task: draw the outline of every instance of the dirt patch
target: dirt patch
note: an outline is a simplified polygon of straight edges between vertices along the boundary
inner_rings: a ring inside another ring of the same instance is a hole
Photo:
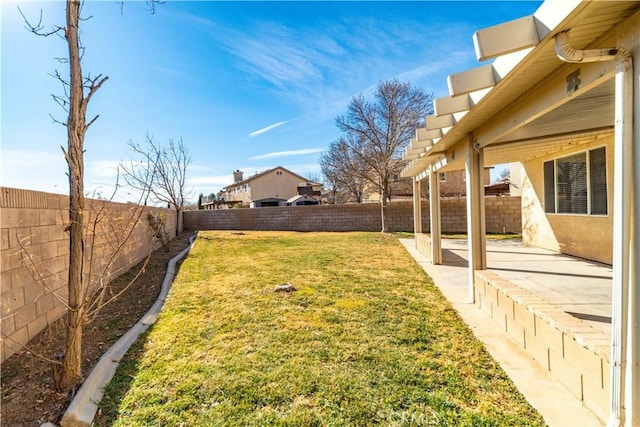
[[[29,349],[18,352],[2,363],[2,385],[1,422],[3,426],[38,426],[46,421],[58,423],[71,400],[73,394],[59,393],[54,390],[51,372],[51,364],[38,356],[49,358],[64,348],[64,323],[67,316],[63,316],[35,338],[28,345]],[[168,261],[189,245],[189,238],[194,233],[184,233],[167,244],[166,248],[157,249],[152,255],[146,267],[134,285],[129,288],[118,300],[104,308],[94,322],[85,327],[83,339],[83,372],[86,377],[103,353],[139,320],[155,301],[160,291],[165,274]],[[126,286],[134,275],[141,269],[139,265],[112,282],[112,288],[114,293]]]

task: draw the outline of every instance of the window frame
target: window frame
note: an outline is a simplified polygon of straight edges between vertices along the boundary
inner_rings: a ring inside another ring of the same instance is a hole
[[[608,217],[611,209],[609,200],[610,190],[609,181],[608,150],[605,144],[553,158],[543,162],[542,168],[544,211],[545,215],[565,215],[578,216],[601,217]],[[566,159],[583,153],[585,157],[586,203],[586,213],[562,212],[558,212],[559,206],[557,168],[558,160]],[[604,177],[605,183],[605,189],[606,213],[593,213],[594,210],[592,192],[593,188],[592,183],[591,160],[592,152],[596,151],[604,148],[604,161],[605,173]],[[553,199],[549,201],[548,182],[549,177],[553,180]],[[553,211],[549,211],[549,205],[552,205]],[[547,176],[549,171],[551,171],[551,177]],[[547,167],[552,164],[552,168]]]

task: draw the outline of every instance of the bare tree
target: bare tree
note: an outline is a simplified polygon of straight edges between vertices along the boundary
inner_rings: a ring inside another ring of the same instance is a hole
[[[458,198],[466,196],[466,176],[464,170],[456,170],[454,171],[443,172],[439,173],[440,185],[440,191],[441,197],[454,197]]]
[[[507,167],[503,167],[498,176],[498,181],[502,179],[506,178],[510,176],[510,169]]]
[[[334,203],[341,201],[353,201],[357,203],[361,203],[366,195],[366,165],[362,160],[361,156],[350,150],[350,145],[341,139],[331,143],[328,150],[321,155],[320,160],[321,171],[332,190]]]
[[[390,185],[394,177],[398,175],[405,164],[401,158],[401,152],[415,134],[415,129],[423,124],[424,116],[432,111],[433,95],[408,83],[403,83],[396,80],[389,80],[378,84],[373,101],[368,101],[361,95],[354,97],[348,107],[346,114],[337,118],[336,123],[343,136],[339,139],[347,145],[351,154],[358,157],[364,163],[366,172],[362,175],[380,195],[382,231],[387,231],[384,212],[384,208],[390,197]]]
[[[55,26],[49,31],[44,31],[41,18],[37,25],[32,25],[25,19],[28,29],[35,34],[41,36],[48,36],[56,34],[63,34],[68,46],[68,57],[60,61],[69,65],[69,75],[68,80],[56,70],[53,76],[61,82],[64,89],[64,96],[53,95],[54,100],[68,113],[66,121],[61,123],[67,127],[68,148],[61,147],[68,165],[69,189],[69,220],[68,229],[70,237],[70,249],[68,295],[68,314],[65,351],[59,386],[64,389],[69,389],[81,380],[82,342],[82,328],[85,316],[85,307],[83,303],[83,267],[85,255],[84,234],[83,234],[85,205],[84,196],[84,166],[83,161],[85,133],[98,116],[87,122],[86,112],[88,104],[93,96],[109,78],[99,75],[93,78],[83,75],[81,60],[82,47],[79,35],[79,26],[82,5],[79,0],[67,0],[66,5],[66,23],[64,27]]]
[[[87,120],[87,108],[90,101],[95,94],[109,78],[100,74],[94,77],[89,74],[84,75],[82,69],[82,56],[84,49],[80,39],[80,22],[87,19],[80,17],[83,3],[79,0],[66,0],[66,17],[64,26],[54,26],[47,31],[42,24],[42,16],[37,24],[33,25],[25,17],[25,23],[28,30],[39,36],[61,35],[65,39],[68,50],[68,57],[59,59],[62,64],[68,65],[69,73],[67,78],[57,70],[52,75],[62,83],[64,92],[62,96],[52,95],[54,99],[67,113],[66,121],[55,121],[67,127],[67,148],[61,147],[68,165],[69,189],[69,220],[68,229],[70,240],[69,275],[68,284],[68,313],[66,333],[65,353],[58,385],[61,389],[69,390],[81,381],[82,343],[82,328],[86,319],[85,290],[84,276],[85,242],[83,230],[85,221],[84,176],[84,140],[86,132],[99,116]],[[152,12],[155,10],[155,0],[149,0]]]
[[[147,134],[144,146],[130,140],[129,146],[133,152],[133,158],[129,161],[120,163],[120,169],[127,184],[135,190],[144,191],[150,181],[151,202],[160,203],[176,211],[176,234],[181,230],[181,214],[188,198],[192,196],[191,191],[186,186],[186,178],[187,170],[191,162],[191,154],[181,138],[177,141],[170,139],[168,145],[164,146],[155,141],[153,137]]]

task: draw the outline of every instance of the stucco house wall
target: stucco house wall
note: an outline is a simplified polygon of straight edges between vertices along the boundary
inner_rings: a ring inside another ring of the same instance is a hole
[[[227,198],[228,201],[236,201],[240,202],[244,205],[248,205],[251,200],[251,185],[246,186],[245,188],[244,183],[242,186],[238,186],[236,190],[232,189]]]
[[[275,168],[239,181],[226,187],[224,197],[227,202],[239,202],[245,207],[249,206],[254,207],[252,203],[267,199],[272,200],[277,199],[281,201],[280,205],[286,205],[286,201],[297,194],[297,188],[302,184],[306,184],[307,180],[299,175],[293,173],[282,167]]]
[[[257,177],[250,182],[251,193],[251,197],[253,201],[272,198],[287,200],[297,194],[297,188],[303,180],[297,175],[291,173],[283,168],[277,168],[268,173]]]
[[[613,200],[613,134],[608,134],[588,143],[576,144],[567,144],[566,149],[561,152],[543,156],[523,163],[522,174],[520,178],[522,209],[522,225],[523,243],[612,265],[612,254],[613,218],[612,214]],[[545,213],[544,206],[544,184],[543,163],[547,161],[592,149],[606,146],[607,190],[608,211],[607,215],[557,214]]]

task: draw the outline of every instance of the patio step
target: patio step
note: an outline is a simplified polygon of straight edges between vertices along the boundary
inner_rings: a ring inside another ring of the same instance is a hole
[[[581,320],[544,301],[527,290],[521,288],[491,271],[484,270],[475,272],[474,288],[476,304],[493,319],[539,363],[589,409],[604,422],[609,415],[610,340],[607,335]]]

